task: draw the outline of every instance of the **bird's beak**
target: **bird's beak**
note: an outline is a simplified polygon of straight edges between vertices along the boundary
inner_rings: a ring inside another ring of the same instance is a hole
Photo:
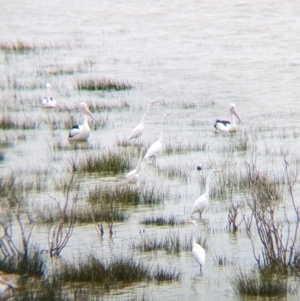
[[[171,112],[166,114],[162,117],[165,118],[173,113]]]
[[[159,103],[161,101],[159,100],[154,100],[150,102],[151,104],[154,103]]]
[[[88,108],[84,108],[84,113],[90,116],[90,117],[96,121],[96,118],[95,117]]]
[[[215,172],[222,172],[222,170],[215,170]]]
[[[243,122],[238,112],[234,107],[232,110],[233,114],[237,117],[239,121],[243,124]]]

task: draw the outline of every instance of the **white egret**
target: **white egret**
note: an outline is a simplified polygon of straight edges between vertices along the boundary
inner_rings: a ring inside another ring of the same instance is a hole
[[[69,132],[69,140],[73,140],[78,141],[87,140],[90,134],[90,127],[89,127],[86,115],[90,116],[92,118],[96,121],[96,119],[92,113],[90,111],[87,106],[83,101],[81,104],[80,102],[80,107],[81,107],[84,118],[83,123],[82,125],[75,125]]]
[[[149,109],[151,105],[151,104],[159,102],[159,100],[153,100],[155,101],[151,101],[148,105],[146,111],[143,116],[141,121],[132,131],[129,135],[128,138],[128,140],[134,139],[133,143],[134,143],[136,139],[142,135],[144,130],[144,121]]]
[[[235,104],[231,103],[229,107],[229,110],[231,114],[231,122],[226,120],[216,120],[214,126],[216,130],[226,132],[231,132],[236,131],[235,115],[238,118],[241,123],[243,123],[239,114],[236,109],[236,108]]]
[[[149,158],[153,158],[153,162],[157,161],[156,160],[156,158],[162,151],[162,147],[163,147],[162,143],[163,139],[163,131],[164,119],[171,114],[173,113],[171,112],[164,115],[163,115],[161,123],[161,131],[159,140],[158,140],[150,146],[144,158],[146,159]]]
[[[206,186],[205,193],[203,194],[195,201],[193,206],[191,210],[191,214],[189,215],[192,215],[197,212],[199,212],[200,218],[203,211],[207,208],[209,204],[209,200],[210,178],[213,173],[222,171],[214,169],[212,170],[211,170],[206,179]]]
[[[41,101],[42,106],[46,108],[54,108],[58,105],[57,104],[56,100],[51,97],[51,86],[48,82],[46,85],[47,90],[46,94],[46,98],[45,96]]]
[[[196,243],[195,234],[197,230],[197,223],[193,220],[190,220],[185,222],[185,223],[189,223],[193,225],[194,227],[192,234],[192,254],[196,261],[200,266],[200,272],[202,275],[202,266],[204,265],[205,261],[205,249],[200,245]]]
[[[131,184],[136,184],[140,176],[141,170],[140,168],[143,157],[143,154],[145,150],[145,147],[143,147],[140,152],[140,155],[136,168],[128,173],[127,172],[126,178],[128,183]]]

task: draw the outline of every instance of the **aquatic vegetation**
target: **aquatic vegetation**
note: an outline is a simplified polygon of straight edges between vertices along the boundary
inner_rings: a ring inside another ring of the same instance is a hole
[[[94,153],[87,156],[78,162],[77,170],[83,172],[96,172],[105,174],[107,173],[111,173],[115,174],[127,171],[131,168],[131,157],[130,152],[120,151],[114,151],[107,149],[109,150],[104,151],[100,153]]]
[[[171,140],[167,141],[165,141],[165,153],[168,154],[178,154],[195,151],[200,152],[206,151],[208,147],[208,142],[199,142],[198,140],[194,141],[180,142],[175,143]]]
[[[76,264],[68,263],[63,263],[60,270],[60,279],[63,281],[75,281],[97,283],[102,285],[107,290],[118,285],[118,282],[122,282],[127,284],[135,282],[149,279],[151,269],[150,265],[132,257],[125,257],[114,258],[109,262],[102,261],[94,255],[89,255],[86,260],[80,259]]]
[[[20,275],[24,275],[41,277],[44,275],[46,267],[46,261],[47,257],[39,250],[38,246],[34,246],[30,245],[28,250],[28,254],[25,256],[15,255],[2,258],[0,262],[0,270],[7,273],[15,273]],[[3,248],[6,246],[1,242]]]
[[[228,257],[228,255],[224,254],[218,254],[215,252],[213,256],[213,259],[214,263],[220,266],[224,266],[232,264],[232,262]]]
[[[160,215],[156,215],[148,216],[141,218],[140,223],[140,224],[149,225],[163,226],[167,225],[169,226],[173,226],[184,223],[184,220],[177,217],[173,215],[165,216],[162,214]]]
[[[171,271],[170,272],[167,268],[163,268],[158,265],[153,273],[153,277],[158,283],[165,282],[180,281],[182,277],[182,272],[175,269],[174,269]]]
[[[277,274],[271,275],[265,275],[255,270],[253,273],[247,273],[240,268],[235,270],[229,279],[231,285],[235,291],[241,295],[264,296],[275,297],[279,297],[286,296],[289,289],[287,283],[281,276]]]
[[[77,79],[75,86],[78,90],[90,90],[94,91],[99,90],[125,90],[132,89],[135,87],[127,81],[118,80],[105,78],[106,77],[93,77],[95,78],[89,77],[91,78],[87,78]]]

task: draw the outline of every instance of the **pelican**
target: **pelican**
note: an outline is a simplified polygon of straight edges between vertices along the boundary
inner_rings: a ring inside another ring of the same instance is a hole
[[[46,97],[42,99],[41,103],[43,107],[48,108],[54,108],[58,105],[57,104],[56,100],[51,97],[51,86],[48,82],[46,85],[47,90]]]
[[[0,300],[2,301],[10,299],[12,296],[13,291],[18,288],[16,286],[2,279],[2,277],[0,277]]]
[[[140,155],[136,168],[128,173],[127,172],[126,178],[128,183],[131,184],[136,184],[139,178],[141,172],[140,167],[142,160],[143,152],[145,151],[145,147],[144,146],[141,150]]]
[[[204,265],[205,261],[205,249],[200,245],[196,243],[195,234],[197,230],[197,223],[193,220],[190,220],[185,222],[185,223],[189,223],[193,225],[194,227],[192,234],[192,254],[196,261],[200,266],[200,272],[202,275],[202,266]]]
[[[163,115],[161,123],[161,131],[159,140],[158,140],[150,146],[144,158],[146,159],[149,158],[153,158],[153,162],[157,161],[156,160],[157,155],[158,155],[162,152],[162,148],[163,132],[163,123],[165,118],[171,114],[173,113],[171,112],[172,113],[168,113],[164,115]]]
[[[195,202],[191,210],[191,214],[189,215],[192,215],[197,212],[199,212],[200,219],[203,211],[208,207],[209,203],[209,190],[210,178],[213,173],[222,171],[214,169],[212,170],[211,170],[206,179],[206,186],[205,193],[200,196]],[[197,168],[199,171],[198,167]],[[201,170],[201,167],[200,168]]]
[[[226,132],[232,132],[236,131],[235,115],[238,118],[241,123],[243,123],[239,114],[236,108],[235,104],[231,103],[229,106],[229,110],[231,114],[231,122],[226,120],[216,120],[214,126],[216,130]]]
[[[129,135],[128,138],[128,140],[134,139],[133,142],[134,143],[136,139],[142,135],[144,130],[144,120],[147,114],[151,104],[159,102],[159,100],[153,100],[155,101],[151,101],[148,105],[146,111],[143,116],[141,121],[132,131]]]
[[[82,141],[87,140],[90,134],[90,127],[89,127],[86,115],[90,116],[92,118],[96,121],[96,119],[92,113],[90,111],[87,106],[84,102],[81,102],[80,105],[84,117],[83,124],[81,125],[75,125],[69,132],[69,140]]]

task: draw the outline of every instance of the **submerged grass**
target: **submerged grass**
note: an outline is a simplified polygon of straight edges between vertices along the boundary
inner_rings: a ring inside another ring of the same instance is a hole
[[[133,89],[134,86],[127,81],[123,80],[107,79],[109,78],[101,77],[93,77],[95,78],[90,77],[90,78],[81,79],[77,79],[75,86],[78,90],[89,90],[93,91],[98,90],[124,90]]]

